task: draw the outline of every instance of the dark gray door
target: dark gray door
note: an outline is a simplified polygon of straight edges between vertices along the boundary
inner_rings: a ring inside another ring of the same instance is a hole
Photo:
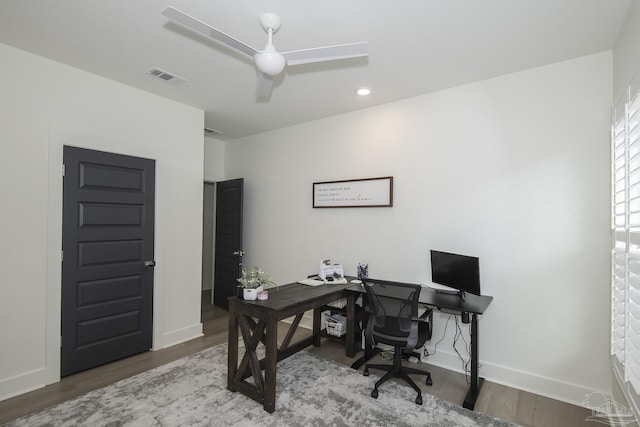
[[[64,146],[63,223],[62,322],[61,376],[67,375],[148,350],[152,345],[152,330],[153,286],[155,161],[151,160]]]
[[[243,178],[227,181],[217,183],[216,202],[216,234],[214,280],[214,304],[224,308],[228,308],[228,298],[235,295],[241,271],[242,257],[242,242]]]

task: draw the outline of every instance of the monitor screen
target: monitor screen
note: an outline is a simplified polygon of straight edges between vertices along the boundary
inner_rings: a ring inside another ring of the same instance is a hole
[[[431,250],[431,260],[432,282],[449,287],[462,292],[466,292],[480,296],[479,258],[475,257]]]

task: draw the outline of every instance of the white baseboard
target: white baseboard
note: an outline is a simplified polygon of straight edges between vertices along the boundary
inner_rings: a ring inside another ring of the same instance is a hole
[[[607,391],[590,389],[579,385],[566,383],[534,374],[505,367],[481,360],[480,376],[492,382],[579,406],[586,407],[585,398],[595,392],[608,393]],[[457,372],[463,373],[462,363],[456,353],[439,348],[435,354],[433,347],[427,345],[427,349],[431,355],[421,360],[422,362]],[[313,322],[312,312],[307,312],[300,322],[300,326],[311,329]]]
[[[571,384],[544,377],[531,373],[508,368],[485,361],[480,360],[479,375],[488,381],[535,394],[586,408],[585,400],[587,396],[595,392],[607,393],[606,391],[589,389],[579,385]],[[438,348],[435,355],[433,347],[427,346],[430,356],[421,358],[422,362],[454,371],[463,373],[462,363],[457,354]]]
[[[582,386],[560,382],[556,380],[539,376],[531,373],[516,370],[493,364],[485,361],[481,361],[480,375],[489,381],[554,399],[576,405],[586,407],[584,401],[586,396],[594,392],[607,393],[604,391],[588,389]],[[0,380],[0,400],[4,400],[45,386],[47,376],[45,368],[41,368],[10,378]],[[198,323],[163,335],[161,345],[154,346],[154,350],[168,347],[202,336],[202,324]],[[433,348],[427,346],[430,356],[423,358],[422,362],[457,372],[463,372],[460,359],[455,353],[438,349],[437,353],[433,354]],[[312,315],[307,312],[300,322],[300,326],[312,329]]]
[[[152,350],[155,351],[175,345],[196,338],[203,336],[203,326],[201,322],[193,325],[183,328],[165,333],[160,338],[160,342],[154,343]]]
[[[0,380],[0,401],[44,387],[46,384],[47,375],[46,370],[43,366],[42,368],[21,374],[13,377]]]
[[[43,387],[52,381],[48,380],[50,375],[44,367],[5,379],[0,379],[0,400],[8,399]],[[161,342],[154,344],[153,351],[172,346],[198,337],[203,336],[202,323],[198,323],[191,326],[167,333],[161,336]]]
[[[551,378],[547,378],[526,372],[504,367],[481,360],[480,376],[492,382],[572,404],[585,407],[585,398],[593,392],[601,392],[607,395],[606,391],[589,389],[579,385],[561,382]],[[434,355],[434,347],[427,346],[430,356],[423,358],[422,362],[457,372],[463,373],[461,362],[456,353],[445,351],[440,347]],[[201,324],[166,336],[166,346],[174,345],[202,335]],[[306,312],[302,319],[299,326],[312,330],[313,320],[312,312]],[[291,323],[290,318],[286,322]]]

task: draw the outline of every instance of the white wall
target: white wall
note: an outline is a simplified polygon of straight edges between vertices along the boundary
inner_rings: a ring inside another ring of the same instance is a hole
[[[225,179],[224,172],[224,157],[226,142],[210,137],[205,137],[204,150],[204,181],[213,182],[221,181]]]
[[[199,110],[0,44],[0,172],[0,203],[2,247],[0,254],[0,400],[59,379],[60,295],[60,254],[62,214],[62,148],[63,144],[156,159],[156,254],[153,348],[160,348],[201,335],[200,310],[203,155],[203,112]]]
[[[496,298],[480,321],[480,345],[481,375],[491,380],[574,403],[580,404],[588,392],[611,392],[611,374],[608,363],[609,333],[609,124],[612,89],[611,52],[606,52],[355,112],[232,141],[226,145],[225,175],[245,178],[244,238],[245,264],[261,266],[280,283],[289,283],[316,271],[320,258],[342,263],[347,273],[355,275],[357,262],[368,262],[370,277],[422,283],[430,282],[429,249],[439,249],[481,257],[482,292]],[[390,208],[312,209],[312,182],[385,176],[394,176],[394,206]],[[451,325],[449,334],[429,361],[458,370],[461,365],[451,348]],[[436,316],[434,342],[443,335],[446,316]]]

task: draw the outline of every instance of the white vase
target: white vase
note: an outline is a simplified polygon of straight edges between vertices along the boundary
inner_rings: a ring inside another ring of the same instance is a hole
[[[243,299],[246,300],[256,300],[257,298],[258,292],[259,292],[263,290],[263,286],[262,285],[256,288],[244,288],[243,291]]]

